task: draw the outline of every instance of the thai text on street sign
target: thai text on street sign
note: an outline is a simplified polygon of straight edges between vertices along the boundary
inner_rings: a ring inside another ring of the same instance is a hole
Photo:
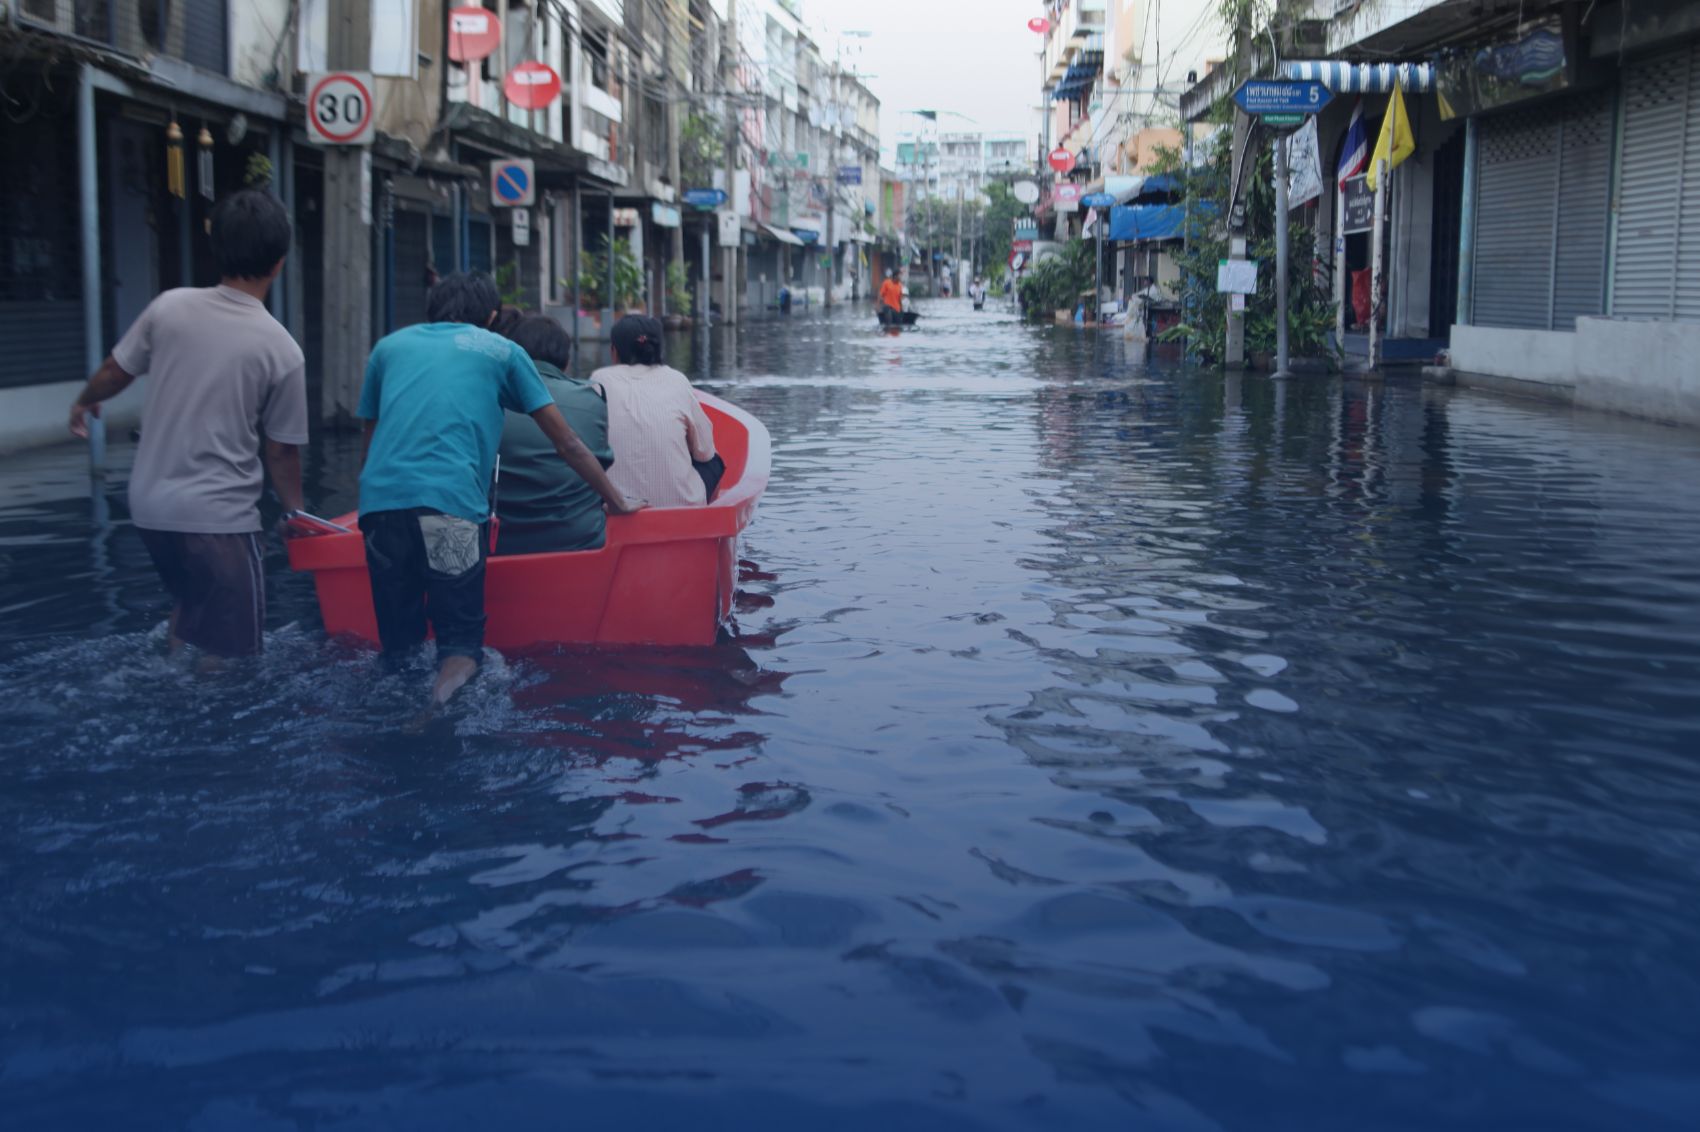
[[[700,210],[713,210],[726,201],[726,195],[723,190],[712,188],[693,188],[685,191],[681,196],[684,203]]]
[[[1235,102],[1247,113],[1253,116],[1307,114],[1317,114],[1332,98],[1332,93],[1322,83],[1294,80],[1250,79],[1242,83],[1233,96]]]
[[[482,60],[495,52],[501,41],[500,28],[494,12],[481,7],[457,7],[449,10],[449,56],[451,60],[462,63]]]
[[[1107,208],[1115,205],[1115,198],[1112,194],[1104,192],[1086,194],[1080,200],[1081,205],[1088,208]]]
[[[525,110],[541,110],[552,104],[562,91],[561,77],[549,66],[540,62],[529,61],[517,64],[504,79],[504,93],[510,103]]]
[[[1369,232],[1373,229],[1374,206],[1374,192],[1368,189],[1365,176],[1360,174],[1345,181],[1345,221],[1341,230],[1347,234]]]
[[[309,137],[315,144],[364,146],[370,144],[374,131],[374,101],[371,93],[374,87],[370,72],[330,72],[311,74],[308,78],[307,120]]]
[[[529,208],[514,208],[511,213],[512,233],[513,244],[517,247],[529,246],[531,242],[531,233],[530,212]]]
[[[1273,113],[1261,115],[1260,120],[1266,126],[1277,128],[1291,128],[1300,126],[1307,120],[1308,115],[1300,113]]]
[[[1222,293],[1233,293],[1246,294],[1255,293],[1257,286],[1257,261],[1246,259],[1224,259],[1218,261],[1217,292]]]
[[[529,207],[535,203],[536,181],[534,163],[531,159],[509,158],[491,162],[490,183],[491,204],[501,207]]]
[[[862,168],[858,165],[851,165],[847,164],[839,166],[838,175],[838,183],[845,185],[859,185],[863,183]]]

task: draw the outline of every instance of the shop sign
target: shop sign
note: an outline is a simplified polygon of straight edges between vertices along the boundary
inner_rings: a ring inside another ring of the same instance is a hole
[[[1345,184],[1345,221],[1341,230],[1347,234],[1367,232],[1373,230],[1374,208],[1374,193],[1368,189],[1365,176],[1359,175],[1347,180]]]
[[[652,202],[651,216],[653,221],[658,227],[669,228],[678,228],[681,223],[681,211],[675,206],[659,202]]]

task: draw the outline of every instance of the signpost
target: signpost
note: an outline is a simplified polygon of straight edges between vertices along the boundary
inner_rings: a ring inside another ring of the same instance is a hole
[[[1234,101],[1248,115],[1260,118],[1265,127],[1277,130],[1288,130],[1302,126],[1307,118],[1319,112],[1332,98],[1332,92],[1320,83],[1300,80],[1248,79],[1234,92]],[[1289,378],[1288,271],[1289,180],[1287,145],[1278,137],[1275,149],[1276,213],[1276,300],[1277,362],[1273,378]]]
[[[711,188],[694,188],[686,190],[681,197],[684,203],[699,210],[714,210],[726,201],[726,194],[723,190]]]
[[[1094,315],[1097,322],[1102,323],[1101,308],[1102,296],[1103,252],[1104,231],[1107,224],[1107,213],[1098,217],[1095,225],[1096,245],[1096,280],[1094,296]],[[1084,195],[1079,202],[1087,208],[1109,210],[1115,203],[1115,197],[1106,191]]]
[[[373,82],[370,72],[340,72],[311,74],[308,79],[307,120],[309,139],[317,145],[364,146],[371,144],[374,132]]]
[[[531,61],[518,64],[509,72],[504,81],[504,93],[511,104],[526,110],[541,110],[552,104],[562,91],[561,77],[549,66],[540,62]]]
[[[492,205],[500,207],[527,208],[535,204],[536,179],[533,159],[507,158],[491,162],[490,181],[490,195]]]
[[[530,212],[529,208],[517,207],[511,210],[512,239],[516,247],[530,246],[531,241],[531,233]]]
[[[1332,93],[1326,86],[1317,82],[1294,80],[1250,79],[1242,83],[1233,96],[1234,101],[1249,115],[1262,118],[1269,125],[1302,125],[1303,116],[1317,113],[1332,100]],[[1284,120],[1270,122],[1269,115]]]

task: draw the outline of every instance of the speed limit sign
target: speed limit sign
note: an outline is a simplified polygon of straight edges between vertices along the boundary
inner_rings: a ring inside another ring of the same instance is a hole
[[[310,141],[320,145],[369,145],[374,135],[374,85],[370,72],[331,72],[309,74],[306,119]]]

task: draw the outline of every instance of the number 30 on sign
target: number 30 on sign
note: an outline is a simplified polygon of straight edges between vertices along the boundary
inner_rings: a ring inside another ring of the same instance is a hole
[[[367,72],[331,72],[310,74],[308,79],[306,117],[309,137],[316,145],[368,146],[373,139],[375,111],[372,75]]]

